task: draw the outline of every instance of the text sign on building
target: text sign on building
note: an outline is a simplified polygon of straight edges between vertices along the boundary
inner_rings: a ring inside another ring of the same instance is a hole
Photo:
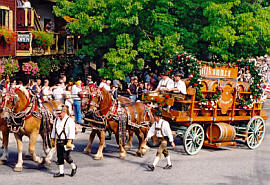
[[[17,37],[17,42],[28,43],[30,43],[30,34],[18,34]]]
[[[205,65],[203,65],[200,70],[200,74],[202,77],[215,78],[237,78],[238,72],[238,67],[235,67],[235,68],[223,66],[224,67],[213,67]]]

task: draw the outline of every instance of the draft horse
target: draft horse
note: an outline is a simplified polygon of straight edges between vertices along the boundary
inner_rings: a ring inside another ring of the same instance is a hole
[[[126,156],[126,152],[124,148],[125,142],[125,135],[126,130],[131,131],[129,136],[133,135],[132,131],[134,131],[139,140],[139,144],[138,149],[136,153],[137,156],[141,156],[145,154],[148,148],[143,138],[147,135],[148,129],[148,125],[154,122],[153,117],[150,111],[147,106],[141,103],[135,103],[131,102],[124,97],[120,97],[119,99],[115,100],[107,90],[103,89],[98,91],[92,98],[90,104],[90,109],[97,119],[98,118],[103,121],[99,121],[99,126],[104,126],[104,129],[97,129],[93,131],[99,134],[100,142],[97,154],[95,155],[95,159],[103,159],[103,150],[105,142],[105,138],[106,128],[114,132],[116,137],[116,142],[118,143],[120,151],[120,158],[124,158]],[[84,150],[84,152],[90,152],[92,143],[90,134],[88,146]],[[98,124],[89,122],[92,126],[97,127]],[[132,137],[130,137],[128,142],[130,146],[132,142]]]
[[[38,97],[30,92],[25,87],[21,86],[17,86],[14,91],[14,93],[12,93],[8,96],[3,96],[3,110],[1,114],[1,119],[7,120],[10,130],[14,132],[15,139],[17,143],[18,157],[17,163],[14,168],[14,171],[22,171],[23,161],[22,154],[23,150],[22,137],[27,135],[29,138],[29,146],[28,150],[30,154],[35,162],[41,164],[45,163],[49,165],[51,163],[51,159],[55,150],[54,148],[51,148],[50,137],[51,123],[53,122],[54,112],[57,106],[62,103],[57,101],[40,102]],[[43,140],[43,147],[46,157],[42,158],[36,155],[35,151],[35,147],[37,140],[39,133]]]

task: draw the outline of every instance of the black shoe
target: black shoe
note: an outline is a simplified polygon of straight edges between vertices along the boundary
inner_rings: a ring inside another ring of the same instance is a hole
[[[154,165],[150,164],[149,166],[148,164],[148,168],[152,171],[154,171],[155,168]]]
[[[58,173],[56,173],[56,175],[55,173],[53,177],[64,177],[64,174]]]
[[[72,177],[76,174],[77,170],[77,165],[75,169],[72,169],[71,173],[71,177]]]
[[[86,129],[86,127],[82,127],[82,133],[85,133]]]
[[[164,167],[162,168],[165,169],[171,169],[172,167],[172,165],[168,165],[168,164]]]

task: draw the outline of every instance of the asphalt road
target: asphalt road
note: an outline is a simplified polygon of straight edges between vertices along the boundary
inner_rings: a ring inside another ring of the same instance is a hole
[[[78,166],[78,171],[75,177],[69,177],[71,169],[67,163],[65,166],[66,177],[57,179],[53,178],[53,174],[59,170],[56,164],[56,155],[53,157],[54,161],[51,166],[44,168],[39,168],[37,164],[30,160],[24,160],[23,172],[13,172],[13,168],[17,161],[16,146],[13,135],[10,136],[9,150],[10,154],[8,163],[0,166],[0,185],[16,185],[21,184],[25,185],[32,184],[54,184],[58,185],[63,184],[72,184],[89,185],[93,184],[106,185],[127,185],[138,184],[142,185],[147,184],[163,185],[168,184],[201,184],[210,185],[214,184],[221,185],[229,184],[234,185],[265,185],[270,184],[270,134],[269,136],[270,124],[268,120],[266,123],[266,134],[263,142],[260,147],[254,150],[249,150],[244,143],[239,142],[236,147],[230,146],[224,146],[218,149],[204,148],[196,155],[192,156],[186,155],[180,140],[176,137],[176,148],[168,150],[171,156],[173,167],[171,170],[163,170],[162,167],[166,165],[166,160],[163,158],[158,164],[154,172],[151,172],[146,169],[147,164],[152,163],[156,152],[156,148],[151,148],[149,152],[143,158],[135,157],[137,143],[134,140],[134,148],[128,152],[126,159],[122,160],[118,158],[118,149],[115,140],[107,141],[107,147],[104,153],[104,159],[100,161],[96,161],[91,158],[96,151],[98,146],[98,140],[96,139],[93,146],[93,154],[87,155],[82,153],[83,149],[86,145],[89,137],[89,132],[83,133],[79,133],[75,142],[76,147],[72,154],[74,160]],[[270,101],[268,100],[264,106],[267,111],[267,115],[270,116]],[[42,155],[41,141],[40,138],[37,147],[37,154]],[[28,138],[24,137],[25,142],[24,147],[24,153],[27,153],[27,144]],[[0,149],[1,154],[3,149]]]

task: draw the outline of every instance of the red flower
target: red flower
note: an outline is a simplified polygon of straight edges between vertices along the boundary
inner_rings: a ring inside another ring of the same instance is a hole
[[[187,77],[190,79],[191,79],[191,76]]]
[[[169,62],[170,65],[172,65],[172,62]]]
[[[193,71],[192,75],[196,74],[194,73]]]
[[[170,69],[170,71],[173,71],[173,69]]]
[[[260,88],[259,84],[257,87],[258,88]]]
[[[180,54],[183,56],[184,56],[184,53]]]
[[[198,83],[195,83],[194,86],[198,86]]]
[[[235,62],[235,67],[239,67],[238,66]]]
[[[213,62],[213,65],[216,65],[216,62]]]
[[[179,61],[181,56],[179,55],[178,55],[178,59]]]

